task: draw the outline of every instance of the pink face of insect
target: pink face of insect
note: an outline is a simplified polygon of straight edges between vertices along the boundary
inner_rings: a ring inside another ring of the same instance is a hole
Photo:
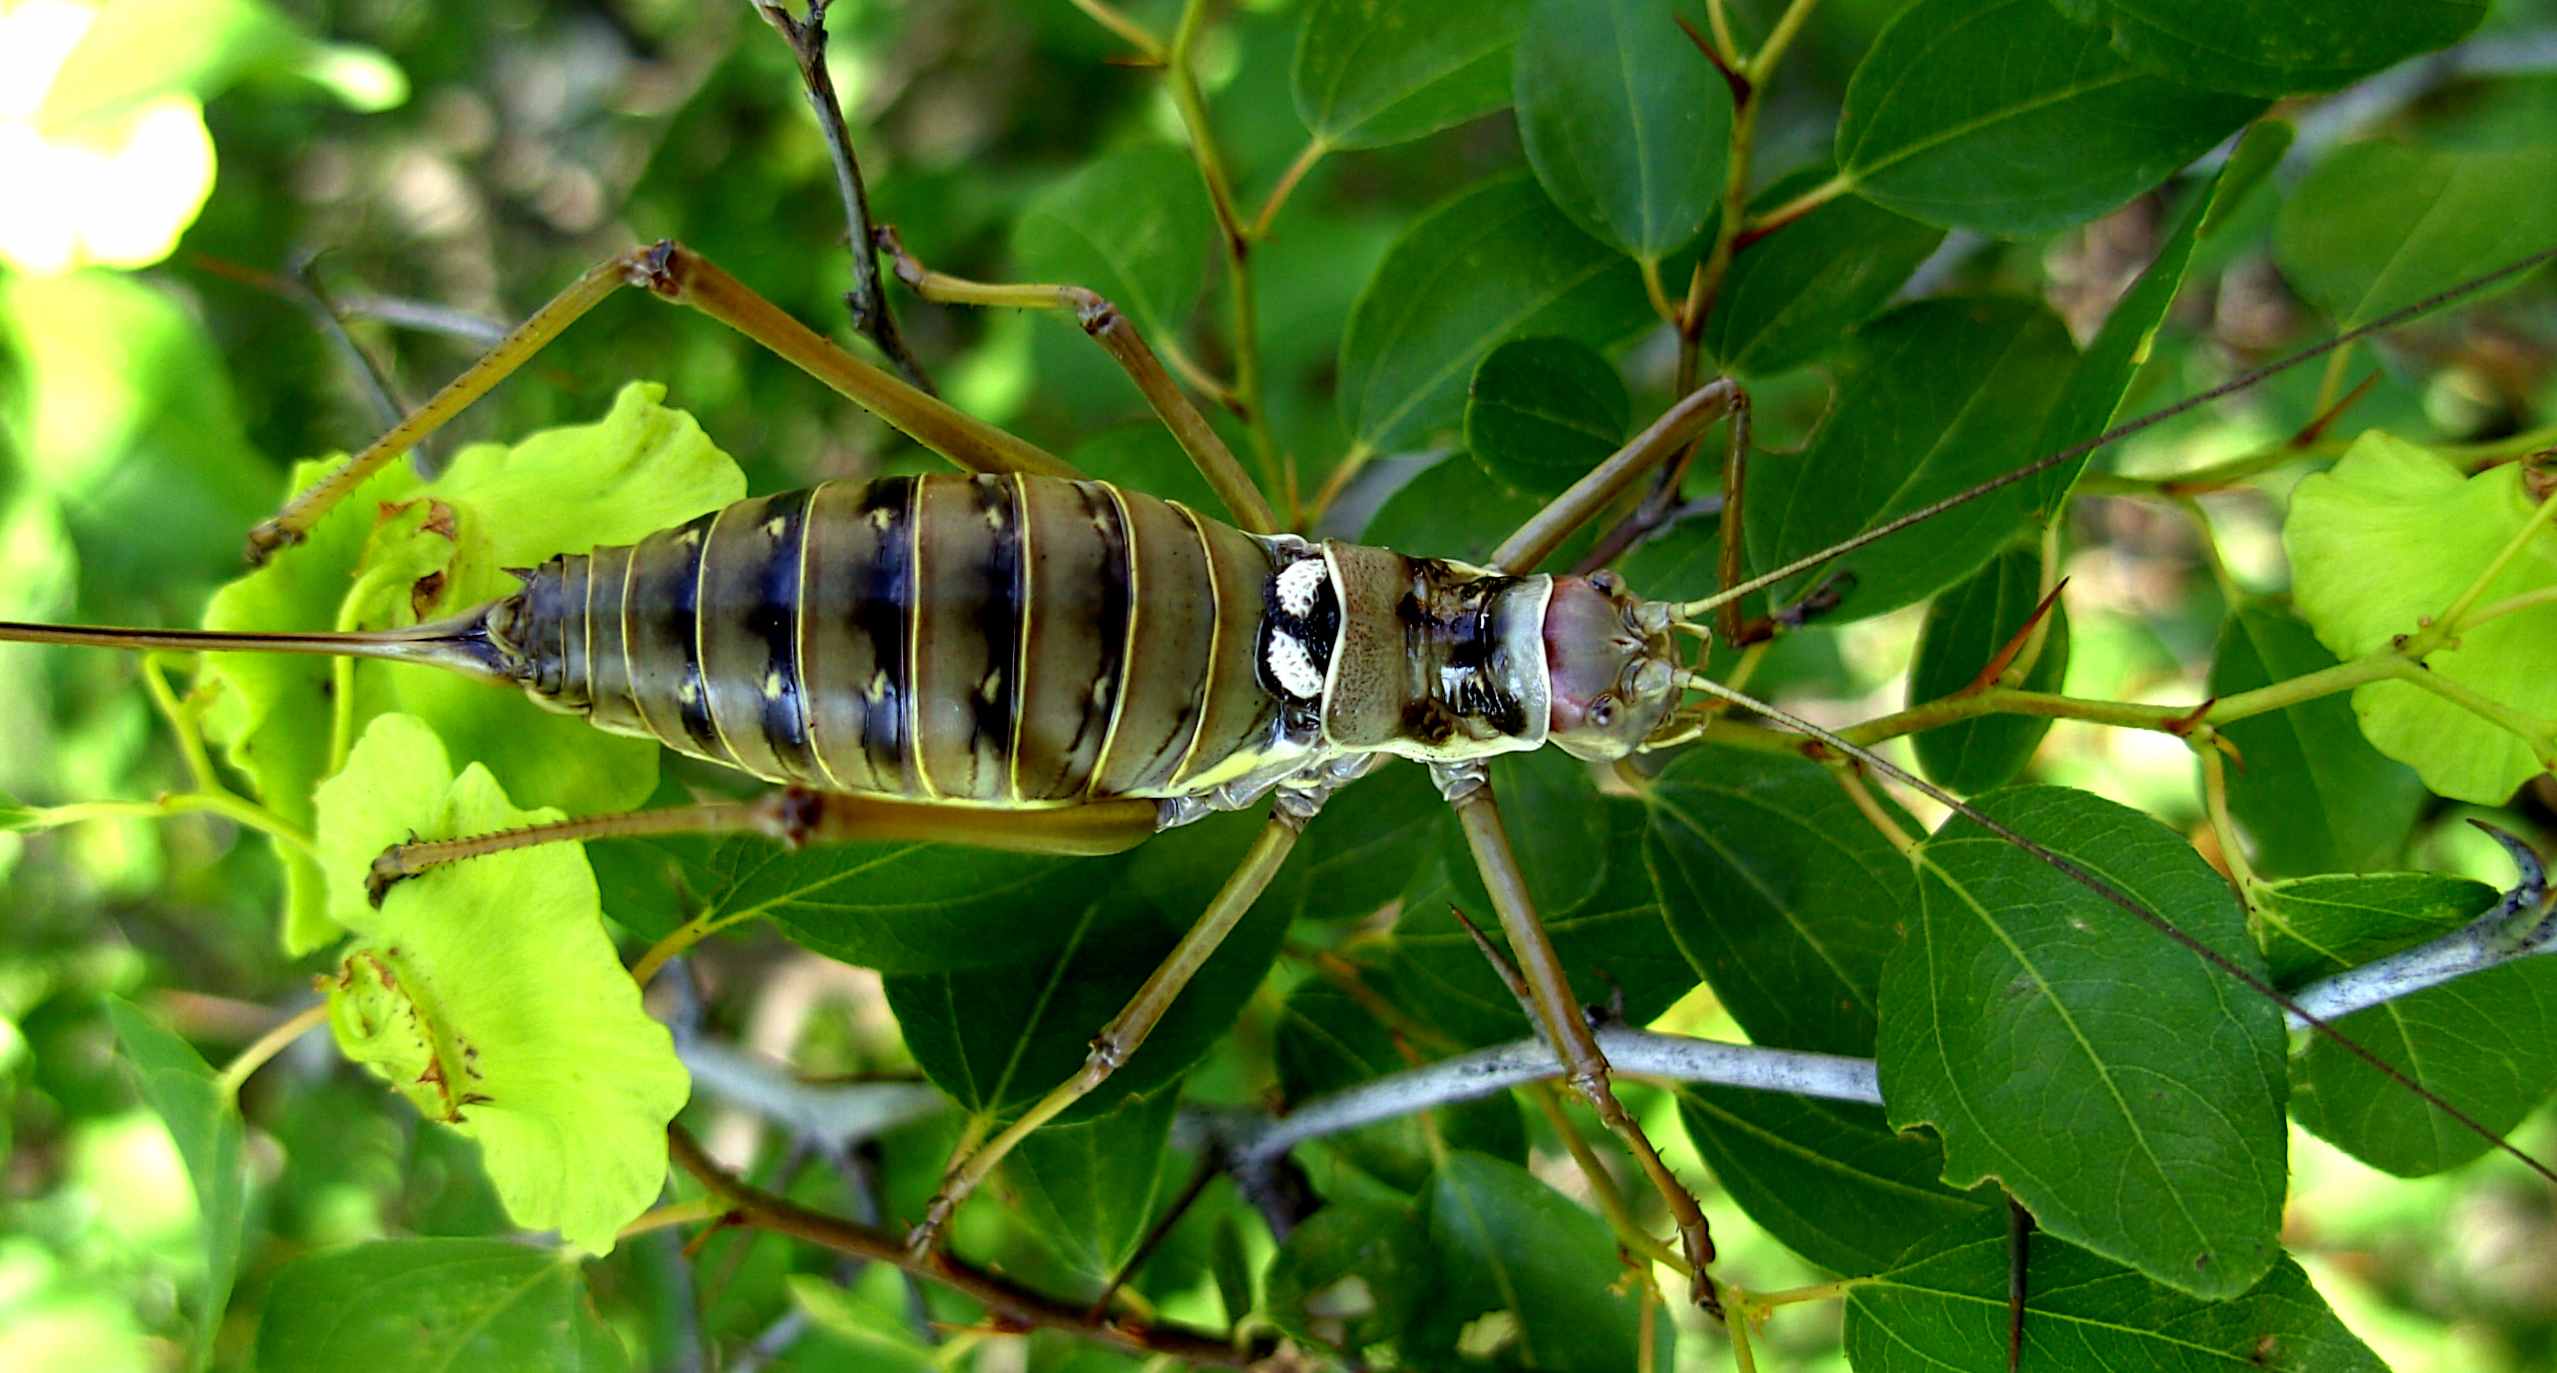
[[[1549,740],[1575,757],[1607,762],[1631,754],[1659,727],[1679,698],[1679,665],[1669,629],[1671,609],[1666,603],[1638,601],[1614,573],[1602,571],[1589,577],[1556,577],[1542,630],[1552,691]]]

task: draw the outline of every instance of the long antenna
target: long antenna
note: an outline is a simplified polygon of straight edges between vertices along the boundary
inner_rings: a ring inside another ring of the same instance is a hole
[[[2557,246],[2552,246],[2377,318],[2170,405],[2116,425],[2102,433],[1888,521],[1838,543],[1679,608],[1682,619],[1695,617],[1927,520],[2183,414],[2376,333],[2384,332],[2556,259]]]
[[[2467,1113],[2414,1080],[2252,972],[2085,867],[2004,824],[1938,786],[1834,732],[1698,674],[1687,673],[1682,684],[1738,705],[1843,753],[1878,772],[1916,790],[2065,875],[2266,999],[2479,1137],[2516,1159],[2553,1184],[2557,1184],[2557,1171],[2495,1133]]]

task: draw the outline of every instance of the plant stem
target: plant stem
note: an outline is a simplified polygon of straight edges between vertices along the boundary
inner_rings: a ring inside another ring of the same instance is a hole
[[[151,801],[94,801],[31,809],[30,827],[49,828],[101,819],[158,819],[182,814],[207,813],[218,815],[269,837],[315,861],[319,857],[312,837],[264,808],[226,791],[172,793]]]
[[[634,981],[643,988],[649,985],[666,964],[709,936],[753,917],[761,908],[755,908],[714,918],[694,917],[652,944],[631,967],[630,973]]]
[[[1105,0],[1070,0],[1074,7],[1137,49],[1145,59],[1157,65],[1164,63],[1165,55],[1161,43],[1145,28],[1119,11]]]
[[[2466,626],[2466,616],[2494,580],[2557,516],[2557,493],[2553,493],[2539,505],[2460,594],[2432,622],[2404,640],[2397,651],[2410,660],[2419,661],[2441,647]]]
[[[622,1227],[616,1234],[616,1241],[626,1240],[658,1230],[713,1220],[727,1214],[729,1207],[717,1198],[705,1197],[656,1207]]]
[[[1818,0],[1792,0],[1757,53],[1751,58],[1745,74],[1753,90],[1764,88],[1775,66],[1810,16]]]
[[[301,1035],[327,1021],[330,1007],[324,1000],[294,1015],[260,1036],[232,1059],[217,1076],[217,1090],[224,1100],[236,1102],[238,1091],[245,1080]]]
[[[1302,180],[1332,149],[1319,135],[1311,138],[1282,174],[1250,228],[1250,237],[1257,242],[1269,237],[1272,225],[1281,207],[1287,202]]]

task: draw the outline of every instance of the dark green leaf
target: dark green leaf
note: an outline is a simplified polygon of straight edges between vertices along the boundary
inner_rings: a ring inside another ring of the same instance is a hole
[[[1334,1201],[1289,1234],[1267,1272],[1269,1313],[1282,1329],[1298,1339],[1351,1353],[1401,1334],[1437,1274],[1421,1216],[1415,1208]]]
[[[2378,753],[2361,734],[2348,697],[2330,695],[2219,727],[2236,749],[2243,765],[2226,768],[2229,809],[2255,842],[2254,865],[2266,876],[2368,871],[2389,866],[2402,854],[2426,793],[2414,771]],[[2304,622],[2280,610],[2248,604],[2222,625],[2209,678],[2209,695],[2222,698],[2331,667],[2337,663]]]
[[[1463,192],[1407,227],[1360,297],[1342,344],[1339,393],[1343,417],[1358,444],[1373,452],[1393,451],[1454,423],[1461,414],[1465,384],[1490,348],[1511,337],[1548,333],[1601,347],[1628,337],[1653,318],[1634,265],[1577,230],[1526,177],[1511,175]]]
[[[103,1003],[142,1099],[167,1127],[184,1163],[198,1208],[198,1225],[205,1248],[205,1271],[195,1293],[196,1323],[189,1364],[200,1369],[209,1363],[241,1255],[247,1186],[243,1124],[235,1102],[212,1070],[188,1044],[121,999],[108,996]]]
[[[1212,517],[1223,517],[1227,509],[1171,432],[1158,422],[1150,420],[1111,429],[1088,438],[1063,454],[1069,463],[1089,477],[1167,500],[1175,500]]]
[[[1957,816],[1923,845],[1920,919],[1885,968],[1879,1059],[1883,1092],[1895,1127],[1932,1126],[1946,1142],[1946,1181],[1963,1188],[1994,1176],[2054,1235],[2123,1261],[2165,1284],[2206,1298],[2230,1298],[2260,1281],[2280,1250],[2276,1237],[2285,1185],[2283,1033],[2279,1010],[2033,855]],[[2079,791],[2015,788],[1974,798],[1981,811],[2056,851],[2260,977],[2260,965],[2227,884],[2182,838],[2146,816]]]
[[[1501,108],[1510,102],[1510,60],[1526,10],[1525,0],[1316,0],[1307,14],[1296,51],[1292,82],[1298,114],[1317,140],[1336,148],[1365,148],[1406,141]]]
[[[1909,677],[1908,700],[1912,705],[1961,691],[2028,622],[2042,594],[2042,559],[2037,548],[2011,546],[1978,573],[1949,589],[1929,605],[1920,632]],[[2052,724],[2048,718],[2000,714],[1960,721],[1917,735],[1913,742],[1919,763],[1930,778],[1957,792],[1968,794],[2004,784],[2020,773]],[[2026,690],[2056,692],[2065,674],[2069,651],[2069,623],[2065,607],[2055,602],[2039,651],[2017,685]]]
[[[1707,323],[1705,345],[1726,370],[1747,375],[1771,375],[1815,360],[1843,343],[1849,331],[1884,308],[1896,291],[1943,240],[1943,230],[1896,214],[1852,193],[1826,203],[1734,256]],[[1812,169],[1781,180],[1752,201],[1752,212],[1761,212],[1795,198],[1825,179],[1826,172]]]
[[[1426,1208],[1429,1245],[1439,1282],[1424,1311],[1427,1331],[1452,1346],[1454,1331],[1484,1312],[1507,1310],[1514,1320],[1508,1348],[1498,1351],[1509,1362],[1557,1373],[1618,1373],[1636,1365],[1642,1330],[1640,1301],[1615,1281],[1623,1270],[1605,1222],[1515,1165],[1460,1150],[1449,1152],[1432,1182]],[[1655,1367],[1669,1367],[1671,1321],[1656,1321]]]
[[[2557,1081],[2557,961],[2530,957],[2457,979],[2342,1018],[2334,1025],[2405,1076],[2458,1106],[2494,1134],[2507,1134],[2544,1101]],[[2274,956],[2295,982],[2336,972],[2462,927],[2494,905],[2496,894],[2482,884],[2433,874],[2387,874],[2364,877],[2315,877],[2277,885],[2265,894],[2265,920],[2274,933]],[[2492,1146],[2330,1040],[2313,1036],[2292,1062],[2293,1114],[2303,1126],[2371,1165],[2401,1176],[2424,1176],[2469,1162]]]
[[[1489,478],[1478,465],[1453,456],[1424,469],[1386,499],[1360,535],[1363,542],[1413,554],[1487,565],[1498,544],[1539,510],[1540,502]],[[1544,570],[1567,569],[1596,536],[1584,528],[1543,563]]]
[[[1447,809],[1422,766],[1390,761],[1365,779],[1335,796],[1305,832],[1290,862],[1290,870],[1302,872],[1300,917],[1325,918],[1370,916],[1402,892],[1435,850],[1437,828]]]
[[[2385,1367],[2332,1313],[2294,1262],[2279,1256],[2264,1277],[2231,1301],[2200,1301],[2047,1235],[2035,1235],[2030,1247],[2021,1367],[2207,1373],[2239,1368],[2309,1373],[2385,1373]],[[1849,1360],[1860,1373],[1913,1373],[2007,1367],[2009,1246],[2002,1213],[1993,1219],[1957,1224],[1906,1257],[1895,1269],[1848,1292],[1846,1340]]]
[[[2194,86],[2273,97],[2300,92],[2332,90],[2414,55],[2447,46],[2472,32],[2488,12],[2487,0],[2412,0],[2375,6],[2356,0],[2062,0],[2062,8],[2106,27],[2113,50],[2149,71]]]
[[[1038,1131],[1022,1141],[1001,1165],[1012,1194],[1042,1240],[1079,1273],[1105,1280],[1116,1275],[1136,1251],[1175,1182],[1167,1176],[1167,1143],[1179,1093],[1167,1091],[1130,1103],[1098,1119]]]
[[[1141,332],[1157,338],[1177,338],[1201,292],[1216,225],[1197,173],[1186,153],[1165,145],[1130,147],[1092,161],[1032,202],[1013,226],[1012,257],[1024,280],[1086,286],[1125,310]]]
[[[2065,330],[2042,306],[2014,299],[1930,299],[1889,312],[1862,331],[1840,365],[1839,400],[1805,452],[1796,457],[1768,457],[1751,465],[1744,519],[1752,567],[1777,567],[2019,466],[2035,455],[2032,445],[2076,359]],[[1826,623],[1858,618],[1913,603],[1972,572],[2029,522],[2027,497],[2012,486],[1881,541],[1778,588],[1778,599],[1789,599],[1839,568],[1857,579]]]
[[[1943,1152],[1930,1137],[1893,1131],[1879,1108],[1768,1093],[1686,1086],[1678,1090],[1681,1123],[1714,1177],[1750,1217],[1798,1254],[1833,1271],[1851,1275],[1883,1271],[1916,1241],[1952,1223],[1993,1210],[2004,1212],[2004,1200],[1992,1185],[1961,1193],[1941,1183]]]
[[[1614,367],[1588,346],[1561,338],[1514,339],[1494,349],[1474,372],[1464,416],[1465,440],[1474,461],[1495,480],[1528,495],[1550,499],[1620,447],[1631,421],[1631,401]]]
[[[1017,1115],[1073,1073],[1083,1063],[1091,1037],[1115,1016],[1201,912],[1196,908],[1164,912],[1114,894],[1069,905],[1035,897],[1017,908],[1014,915],[1063,925],[1064,943],[1053,952],[990,968],[888,976],[884,988],[910,1051],[928,1076],[970,1110],[1005,1119]],[[1094,1119],[1164,1087],[1195,1063],[1229,1027],[1273,962],[1288,921],[1287,902],[1256,903],[1199,970],[1137,1053],[1060,1119],[1066,1123]]]
[[[2557,176],[2557,147],[2484,150],[2429,149],[2376,141],[2346,144],[2327,155],[2283,201],[2274,239],[2274,258],[2291,286],[2347,328],[2370,320],[2557,242],[2557,203],[2536,191]],[[2499,292],[2517,284],[2518,278],[2493,288]]]
[[[433,1373],[472,1367],[612,1373],[628,1366],[619,1338],[595,1310],[578,1267],[566,1253],[494,1239],[409,1239],[361,1244],[298,1258],[276,1271],[265,1297],[255,1365],[264,1373],[336,1373],[354,1367],[373,1373]]]
[[[1126,860],[1006,853],[919,842],[829,845],[790,850],[768,840],[753,838],[724,843],[711,860],[716,882],[705,904],[705,918],[726,921],[768,916],[794,941],[841,961],[890,973],[926,972],[1006,962],[1066,941],[1075,923],[1058,912],[1077,909],[1111,882]]]
[[[1680,33],[1671,0],[1536,0],[1519,45],[1514,74],[1518,120],[1527,155],[1549,197],[1583,229],[1629,256],[1654,263],[1694,241],[1717,211],[1724,193],[1734,113],[1729,83]]]
[[[1825,769],[1800,757],[1780,757],[1709,745],[1682,752],[1642,794],[1648,820],[1643,853],[1671,934],[1681,950],[1756,1043],[1863,1056],[1872,1053],[1882,964],[1917,905],[1912,866],[1868,823]]]
[[[2038,233],[2094,218],[2157,184],[2263,110],[2264,100],[2191,89],[2139,70],[2108,50],[2104,33],[2066,21],[2047,0],[1918,0],[1894,18],[1854,73],[1838,127],[1835,158],[1855,190],[1896,211],[1932,223],[2002,235]]]
[[[1308,980],[1290,993],[1275,1035],[1275,1058],[1281,1092],[1292,1106],[1406,1069],[1394,1027],[1344,992],[1320,980]],[[1440,1108],[1426,1126],[1419,1116],[1400,1117],[1326,1138],[1326,1144],[1373,1178],[1400,1191],[1417,1195],[1427,1180],[1434,1162],[1429,1131],[1450,1147],[1470,1149],[1513,1162],[1526,1161],[1526,1139],[1516,1104],[1502,1094]]]

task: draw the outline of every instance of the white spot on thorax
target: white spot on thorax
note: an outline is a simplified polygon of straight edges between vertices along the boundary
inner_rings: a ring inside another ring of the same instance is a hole
[[[1309,700],[1319,697],[1323,686],[1323,674],[1315,668],[1305,648],[1294,636],[1282,631],[1275,631],[1271,634],[1268,651],[1268,665],[1273,677],[1288,694],[1298,699]]]
[[[1280,608],[1291,616],[1302,617],[1310,613],[1313,608],[1317,591],[1325,579],[1325,565],[1320,557],[1301,559],[1291,563],[1278,574],[1274,585]]]

